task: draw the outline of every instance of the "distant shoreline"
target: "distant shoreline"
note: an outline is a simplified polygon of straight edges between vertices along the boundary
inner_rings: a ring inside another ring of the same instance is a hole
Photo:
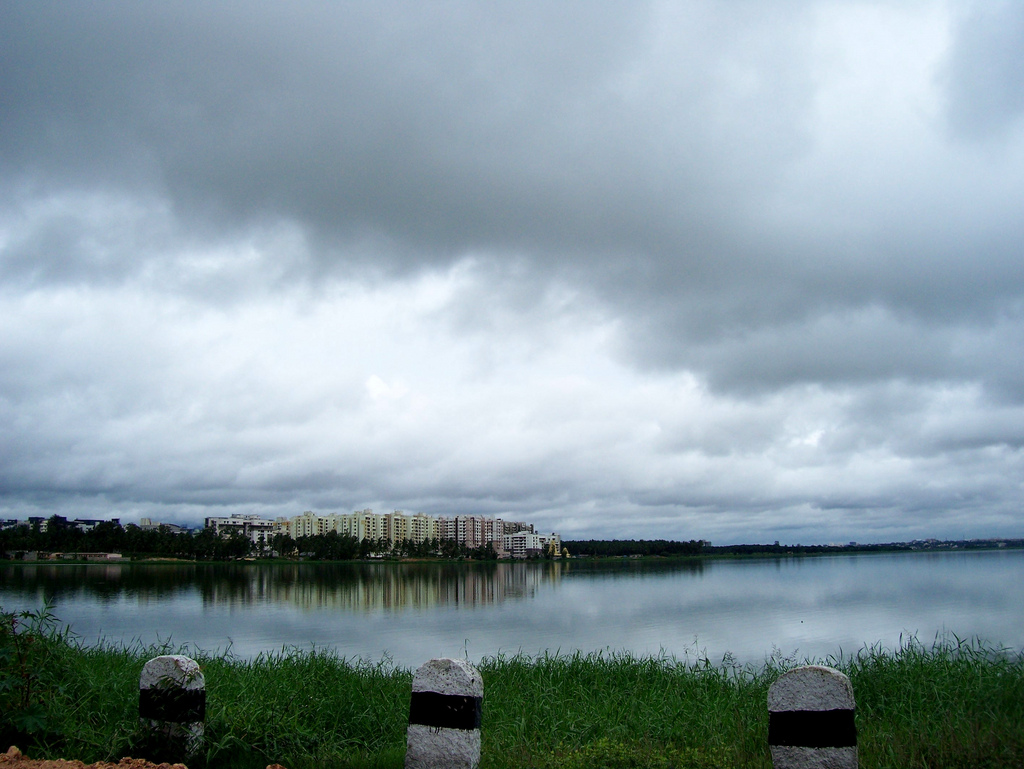
[[[592,557],[620,557],[640,554],[646,556],[690,555],[700,557],[730,555],[808,555],[895,552],[933,552],[983,550],[1018,549],[1024,548],[1024,538],[988,538],[967,540],[944,540],[932,539],[873,544],[852,542],[845,544],[813,545],[791,544],[743,544],[715,546],[703,541],[699,552],[693,553],[672,552],[676,547],[692,546],[692,543],[658,540],[563,540],[563,545],[576,558],[588,555]]]
[[[161,556],[152,557],[125,555],[107,560],[64,558],[26,560],[0,559],[0,566],[76,566],[222,564],[240,565],[331,564],[469,564],[521,563],[525,564],[589,562],[712,560],[765,557],[807,557],[883,553],[928,553],[1013,550],[1024,549],[1024,538],[984,540],[935,540],[874,544],[824,545],[747,545],[705,546],[697,553],[659,552],[659,545],[690,544],[661,540],[601,540],[565,541],[564,545],[571,552],[568,558],[503,559],[497,561],[468,558],[453,559],[440,557],[346,559],[341,560],[283,557],[252,557],[233,559],[196,559]]]

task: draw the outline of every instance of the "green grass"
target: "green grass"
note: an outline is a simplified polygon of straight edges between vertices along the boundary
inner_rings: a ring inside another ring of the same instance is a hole
[[[730,662],[685,664],[670,658],[644,658],[607,653],[485,659],[480,666],[485,684],[482,768],[547,767],[562,769],[617,767],[768,767],[766,694],[771,682],[796,661],[773,659],[760,666],[740,666]],[[325,650],[285,650],[251,660],[191,653],[202,665],[207,682],[208,704],[205,751],[188,762],[190,767],[263,768],[274,761],[293,769],[337,767],[402,767],[411,673],[388,663],[352,663]],[[823,660],[850,675],[857,701],[860,761],[864,768],[1024,767],[1024,657],[955,638],[925,646],[913,640],[897,650],[866,649],[851,658]],[[34,614],[0,630],[0,736],[34,757],[72,757],[90,761],[144,755],[137,715],[139,672],[149,657],[178,650],[135,647],[85,647]]]

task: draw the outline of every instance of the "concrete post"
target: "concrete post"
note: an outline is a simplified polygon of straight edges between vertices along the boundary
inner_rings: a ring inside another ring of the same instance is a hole
[[[206,703],[205,679],[198,664],[190,658],[180,655],[165,655],[151,659],[144,665],[140,678],[139,716],[149,733],[146,743],[175,755],[189,756],[197,751],[203,741]]]
[[[480,728],[483,691],[483,681],[479,671],[467,661],[447,658],[429,660],[417,670],[413,677],[405,763],[405,769],[476,769],[480,762],[481,742]]]
[[[847,676],[833,668],[821,666],[805,666],[788,671],[770,687],[768,694],[769,726],[769,743],[775,769],[858,769],[857,739],[854,715],[855,706],[853,689]]]

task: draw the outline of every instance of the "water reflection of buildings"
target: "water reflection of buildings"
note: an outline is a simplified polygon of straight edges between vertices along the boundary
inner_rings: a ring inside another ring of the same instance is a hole
[[[209,605],[230,606],[257,603],[289,604],[304,610],[331,609],[346,612],[361,612],[418,610],[449,606],[475,607],[531,598],[543,585],[558,583],[565,567],[555,561],[538,564],[437,565],[433,564],[330,566],[305,566],[300,564],[241,570],[230,577],[214,576],[200,585],[203,603]]]

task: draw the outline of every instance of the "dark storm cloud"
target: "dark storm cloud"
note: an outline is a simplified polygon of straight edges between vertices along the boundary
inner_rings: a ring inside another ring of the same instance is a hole
[[[643,28],[632,13],[587,13],[585,5],[534,6],[486,13],[470,5],[293,5],[221,3],[143,9],[134,5],[11,7],[5,26],[4,160],[8,173],[54,177],[64,184],[101,179],[166,186],[179,207],[247,218],[294,216],[343,236],[369,234],[431,242],[442,251],[476,240],[483,229],[514,232],[522,211],[501,212],[489,204],[514,200],[532,161],[547,174],[544,144],[565,144],[581,126],[564,124],[571,101],[599,85]]]
[[[738,260],[718,239],[728,211],[771,185],[781,160],[800,153],[800,113],[810,94],[800,52],[779,32],[796,24],[779,13],[746,8],[715,12],[699,4],[670,14],[644,5],[539,4],[483,10],[471,4],[366,6],[187,4],[153,9],[111,4],[12,9],[5,29],[4,176],[40,187],[108,184],[166,194],[191,227],[296,219],[325,241],[319,260],[385,260],[385,266],[460,258],[466,251],[527,256],[537,263],[573,262],[596,279],[618,284],[622,273],[677,273],[676,281],[719,275]],[[356,245],[370,241],[372,257]]]

